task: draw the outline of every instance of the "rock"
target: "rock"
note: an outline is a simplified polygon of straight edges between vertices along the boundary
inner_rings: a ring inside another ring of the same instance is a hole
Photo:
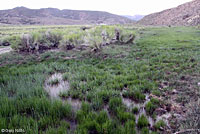
[[[200,82],[198,82],[198,86],[200,86]]]
[[[178,92],[175,88],[173,91],[172,89],[172,94],[177,94]]]

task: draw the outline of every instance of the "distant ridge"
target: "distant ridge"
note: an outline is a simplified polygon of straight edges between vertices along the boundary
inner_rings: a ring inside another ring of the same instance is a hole
[[[128,15],[123,15],[123,16],[135,21],[138,21],[142,19],[145,15],[136,15],[132,16]]]
[[[200,0],[193,0],[193,1],[183,4],[175,8],[170,9],[162,11],[163,12],[154,13],[146,16],[141,20],[138,22],[139,24],[148,25],[180,25],[191,26],[195,26],[200,24]]]
[[[23,25],[61,25],[65,24],[69,25],[88,24],[120,24],[133,23],[135,22],[127,18],[117,15],[106,12],[98,11],[94,11],[74,10],[69,10],[67,9],[61,10],[54,8],[31,9],[25,7],[16,7],[16,8],[5,10],[0,10],[0,24],[4,24]]]

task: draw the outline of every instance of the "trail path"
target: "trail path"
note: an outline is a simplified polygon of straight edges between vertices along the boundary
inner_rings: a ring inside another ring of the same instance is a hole
[[[12,48],[10,47],[5,47],[1,48],[0,46],[0,55],[4,53],[6,53],[12,51]]]

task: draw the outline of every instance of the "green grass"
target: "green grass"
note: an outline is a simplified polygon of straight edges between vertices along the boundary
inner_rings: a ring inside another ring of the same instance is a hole
[[[52,86],[54,85],[58,85],[59,83],[59,79],[55,78],[55,79],[49,81],[48,84]]]
[[[156,122],[154,126],[154,128],[158,130],[159,129],[162,127],[163,129],[166,125],[166,123],[162,120],[160,120]]]
[[[133,44],[123,45],[113,45],[104,47],[100,53],[90,53],[90,51],[84,51],[78,52],[74,51],[60,52],[46,52],[39,55],[11,53],[0,55],[0,129],[5,128],[21,128],[25,129],[27,133],[33,134],[38,133],[74,133],[78,134],[93,133],[116,134],[136,134],[138,128],[143,134],[147,134],[150,129],[146,115],[140,117],[137,125],[135,119],[134,114],[137,110],[133,110],[124,105],[120,93],[124,97],[128,98],[135,102],[143,103],[146,100],[144,94],[154,94],[161,97],[164,93],[173,89],[181,90],[182,99],[180,99],[181,103],[185,103],[190,100],[188,93],[196,94],[188,85],[192,85],[195,90],[199,91],[197,84],[200,80],[199,75],[200,47],[199,30],[193,27],[153,28],[148,27],[146,28],[135,28],[133,32],[136,33],[137,40]],[[81,100],[83,103],[80,110],[74,111],[70,105],[59,100],[51,100],[44,89],[45,80],[54,73],[63,73],[63,80],[67,80],[70,84],[70,90],[61,96],[64,98],[70,97]],[[58,29],[59,26],[53,27],[39,27],[6,27],[0,29],[9,34],[13,31],[28,32],[33,28],[33,31],[52,29]],[[160,107],[160,100],[152,99],[146,105],[146,110],[149,116],[153,116],[155,108]],[[67,31],[75,31],[80,28],[76,26],[69,27],[60,26]],[[182,76],[190,77],[188,81],[184,84],[179,81]],[[72,55],[76,56],[76,59],[65,60],[64,58]],[[169,83],[165,88],[161,87],[164,80]],[[113,27],[107,28],[111,36]],[[71,126],[75,121],[75,131]],[[192,128],[198,128],[198,124],[194,124]],[[128,31],[133,27],[127,27]],[[105,107],[109,108],[106,111]]]
[[[138,121],[137,125],[139,129],[141,129],[145,127],[148,127],[149,123],[149,122],[146,116],[142,114],[139,118]]]

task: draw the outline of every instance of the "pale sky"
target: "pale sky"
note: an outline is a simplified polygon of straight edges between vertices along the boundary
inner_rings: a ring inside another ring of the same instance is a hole
[[[175,7],[186,2],[193,1],[191,0],[1,0],[0,9],[0,10],[5,9],[9,9],[20,6],[24,6],[33,9],[45,8],[50,7],[62,9],[86,10],[106,11],[112,13],[120,15],[134,15],[136,14],[145,15],[156,12],[166,9],[170,8]]]

